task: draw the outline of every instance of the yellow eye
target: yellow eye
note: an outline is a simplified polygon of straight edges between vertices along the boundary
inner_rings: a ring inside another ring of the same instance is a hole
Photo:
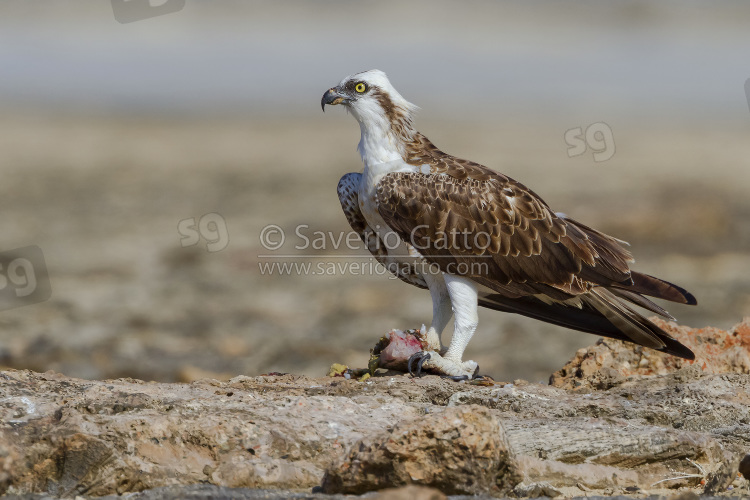
[[[355,91],[358,93],[363,93],[365,92],[367,88],[365,84],[361,82],[358,82],[355,87]]]

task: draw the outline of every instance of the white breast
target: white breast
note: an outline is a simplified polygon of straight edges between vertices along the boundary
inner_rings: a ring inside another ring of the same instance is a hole
[[[364,164],[363,176],[358,193],[360,208],[368,224],[386,246],[390,255],[409,255],[405,244],[400,245],[400,249],[394,247],[402,239],[390,229],[379,214],[376,199],[376,191],[378,183],[386,174],[400,172],[419,172],[421,168],[405,163],[401,154],[402,144],[393,134],[390,123],[385,120],[366,120],[366,126],[360,118],[361,139],[358,148]],[[383,113],[375,113],[376,118]]]
[[[414,262],[413,258],[419,255],[403,243],[399,244],[401,237],[390,229],[378,212],[376,193],[377,184],[385,174],[399,172],[418,172],[420,168],[407,164],[402,159],[386,163],[370,164],[366,162],[358,195],[360,208],[368,224],[387,248],[389,256],[396,258],[400,255],[404,257],[403,261]]]
[[[376,192],[377,184],[385,174],[399,172],[411,172],[418,171],[418,168],[408,164],[399,159],[399,160],[386,163],[380,163],[373,165],[366,163],[364,168],[362,181],[360,185],[359,198],[360,208],[369,225],[375,230],[382,239],[384,235],[380,231],[390,231],[378,212],[377,205]]]

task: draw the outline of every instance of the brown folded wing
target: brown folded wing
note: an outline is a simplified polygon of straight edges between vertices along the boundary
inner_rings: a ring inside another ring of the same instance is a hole
[[[436,263],[443,272],[468,277],[487,289],[480,289],[479,306],[516,313],[574,329],[629,341],[689,359],[695,358],[692,352],[627,304],[635,304],[670,318],[666,311],[640,294],[645,294],[681,303],[696,304],[695,298],[686,290],[660,279],[630,271],[629,264],[634,260],[623,242],[561,215],[553,213],[544,201],[522,184],[478,164],[455,158],[440,151],[423,136],[418,135],[407,151],[407,161],[423,170],[428,166],[430,173],[402,172],[386,174],[377,185],[378,211],[386,223],[406,241],[412,245],[431,263]]]
[[[543,293],[562,300],[587,292],[593,285],[626,286],[632,283],[628,264],[633,259],[620,241],[553,213],[539,197],[519,183],[485,168],[481,180],[469,175],[459,178],[445,173],[429,174],[400,172],[385,175],[378,185],[377,196],[379,213],[388,225],[429,260],[438,264],[444,272],[465,275],[501,293],[523,295]]]

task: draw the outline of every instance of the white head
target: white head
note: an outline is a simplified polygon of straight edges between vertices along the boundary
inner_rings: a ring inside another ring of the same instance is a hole
[[[365,154],[362,148],[366,146],[365,141],[392,142],[397,149],[402,150],[403,144],[411,140],[415,132],[412,125],[412,119],[417,107],[402,97],[391,84],[385,73],[379,70],[369,70],[346,77],[337,86],[330,89],[324,94],[321,103],[324,111],[326,104],[333,105],[343,104],[359,122],[364,143],[360,143],[360,151]]]

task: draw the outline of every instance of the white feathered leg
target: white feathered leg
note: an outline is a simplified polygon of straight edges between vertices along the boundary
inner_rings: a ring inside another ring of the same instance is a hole
[[[441,335],[453,314],[451,305],[451,301],[445,281],[442,274],[425,274],[423,277],[428,286],[432,298],[433,310],[432,322],[425,339],[428,345],[428,349],[443,354],[447,348],[442,344]]]
[[[478,364],[473,361],[462,361],[463,354],[478,325],[478,302],[477,287],[471,280],[462,277],[445,274],[443,276],[455,319],[453,336],[448,349],[443,356],[435,352],[427,352],[419,353],[417,372],[423,367],[456,378],[473,378],[478,370]],[[435,309],[434,296],[433,303]]]
[[[462,358],[463,354],[478,325],[478,294],[476,284],[467,278],[445,274],[445,280],[455,316],[454,333],[444,359],[463,365]],[[472,361],[468,362],[476,369],[476,363]]]

